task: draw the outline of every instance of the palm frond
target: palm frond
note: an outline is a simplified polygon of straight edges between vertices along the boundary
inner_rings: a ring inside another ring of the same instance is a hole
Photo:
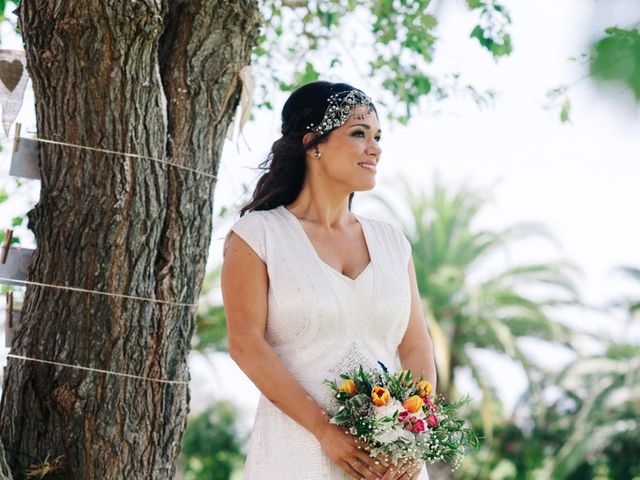
[[[495,275],[484,284],[488,286],[508,285],[512,287],[523,286],[534,284],[543,284],[558,288],[570,294],[576,300],[579,296],[578,290],[572,277],[580,273],[579,269],[572,263],[561,261],[556,262],[538,263],[519,265],[510,267]]]
[[[621,266],[617,268],[616,269],[616,270],[636,280],[640,281],[640,268],[628,266]]]
[[[629,431],[640,428],[640,423],[636,420],[626,420],[616,421],[602,425],[597,425],[588,424],[580,425],[574,432],[559,452],[553,457],[551,470],[549,478],[567,478],[584,460],[588,455],[597,453],[604,449],[612,440],[616,436]]]
[[[463,357],[471,372],[474,379],[480,388],[483,394],[480,411],[483,426],[483,430],[489,443],[493,441],[493,433],[495,422],[494,405],[496,402],[500,403],[500,401],[495,395],[481,370],[477,367],[476,363],[465,354],[464,353]]]

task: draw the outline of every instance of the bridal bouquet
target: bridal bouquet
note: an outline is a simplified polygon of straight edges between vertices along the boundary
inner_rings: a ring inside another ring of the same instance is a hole
[[[330,422],[344,427],[353,435],[359,438],[371,447],[370,456],[383,458],[395,464],[408,460],[435,462],[451,462],[456,470],[467,451],[479,444],[475,434],[458,415],[458,410],[470,400],[465,398],[451,404],[444,402],[440,396],[433,394],[431,384],[422,378],[415,382],[408,370],[392,375],[381,362],[382,371],[378,372],[365,372],[362,366],[352,372],[339,375],[344,380],[340,385],[335,381],[325,381],[333,390],[337,405]]]

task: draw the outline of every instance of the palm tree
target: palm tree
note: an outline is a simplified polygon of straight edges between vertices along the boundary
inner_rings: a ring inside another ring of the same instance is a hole
[[[605,355],[585,358],[573,363],[560,374],[556,384],[564,393],[550,408],[556,417],[556,425],[551,428],[569,433],[553,456],[548,457],[543,473],[544,478],[578,478],[569,476],[584,465],[589,457],[603,459],[606,464],[635,462],[636,474],[640,473],[640,466],[636,455],[627,458],[623,455],[615,455],[615,462],[608,462],[607,450],[623,450],[633,444],[636,453],[640,447],[640,347],[636,346],[611,344]],[[610,478],[633,478],[625,476],[614,476]]]
[[[489,267],[497,265],[496,253],[508,254],[507,247],[516,241],[538,236],[550,240],[554,239],[543,227],[535,224],[518,224],[499,231],[484,230],[474,225],[487,200],[464,186],[455,191],[448,191],[437,179],[430,192],[415,191],[403,180],[406,201],[411,215],[401,226],[410,242],[425,315],[434,344],[438,375],[438,389],[447,399],[455,396],[453,379],[459,367],[468,367],[483,394],[481,410],[485,434],[491,438],[495,406],[501,404],[494,394],[494,385],[471,357],[475,349],[499,352],[520,363],[528,377],[534,399],[539,400],[540,378],[534,377],[540,370],[519,345],[518,338],[533,337],[570,346],[572,330],[553,321],[548,314],[551,306],[580,304],[571,276],[577,269],[566,262],[544,263],[511,266],[498,270]],[[377,197],[396,217],[397,213],[388,201]],[[534,401],[541,412],[543,402]]]
[[[632,323],[639,320],[640,297],[635,296],[610,303],[610,308],[624,308],[626,329],[618,339],[613,341],[600,340],[606,352],[578,360],[559,373],[554,383],[563,392],[549,410],[550,415],[555,417],[555,424],[549,421],[550,427],[566,434],[554,455],[549,457],[541,475],[547,478],[585,478],[585,471],[590,469],[585,459],[590,457],[598,460],[599,464],[605,465],[611,478],[634,478],[640,474],[640,461],[636,453],[640,450],[640,347],[628,334]],[[640,282],[640,269],[626,266],[616,269],[631,279]]]
[[[631,327],[634,321],[640,321],[640,295],[628,297],[612,302],[610,306],[613,308],[618,308],[622,307],[625,311],[627,316],[627,329]],[[614,270],[625,276],[630,280],[637,282],[640,286],[640,268],[629,266],[620,266]]]

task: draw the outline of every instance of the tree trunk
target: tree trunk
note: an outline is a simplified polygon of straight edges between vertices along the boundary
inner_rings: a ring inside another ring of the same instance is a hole
[[[7,463],[5,455],[5,451],[1,442],[0,443],[0,480],[12,480],[11,472]]]
[[[18,11],[35,95],[38,135],[43,138],[158,158],[212,174],[217,172],[223,141],[239,99],[241,83],[237,72],[247,64],[258,33],[259,15],[256,0],[173,0],[81,1],[23,0]],[[212,207],[215,179],[149,160],[40,143],[41,199],[29,215],[29,226],[35,233],[37,248],[28,279],[40,282],[190,304],[197,302],[212,231]],[[174,478],[188,407],[189,393],[186,385],[162,383],[9,358],[0,413],[1,434],[14,475],[21,478],[27,465],[60,458],[57,478],[73,479]],[[188,380],[187,356],[194,327],[195,308],[41,287],[27,288],[20,325],[13,344],[13,354],[159,379]]]

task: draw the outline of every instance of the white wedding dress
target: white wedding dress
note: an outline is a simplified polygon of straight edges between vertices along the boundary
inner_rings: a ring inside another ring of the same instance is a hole
[[[269,280],[266,338],[302,386],[326,409],[332,402],[331,389],[324,383],[325,379],[338,379],[339,374],[354,369],[360,364],[374,368],[382,361],[391,370],[398,370],[397,348],[407,327],[410,311],[410,291],[407,270],[410,253],[410,244],[400,230],[387,223],[355,215],[364,233],[371,261],[355,280],[335,270],[319,257],[297,218],[282,205],[272,210],[248,212],[230,228],[244,239],[267,265]],[[326,457],[314,436],[261,395],[249,445],[244,474],[244,480],[346,480],[350,478]],[[419,479],[429,479],[424,468]]]

